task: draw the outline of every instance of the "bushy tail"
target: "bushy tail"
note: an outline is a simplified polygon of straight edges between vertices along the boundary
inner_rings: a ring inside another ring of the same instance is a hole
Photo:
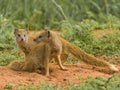
[[[35,72],[40,73],[42,72],[38,69],[40,68],[37,68],[37,66],[34,62],[30,62],[30,60],[26,60],[22,61],[14,61],[9,64],[8,67],[16,71],[22,71]]]
[[[105,67],[106,66],[110,68],[111,70],[115,71],[119,71],[116,67],[108,62],[107,62],[104,60],[97,58],[92,55],[88,54],[82,50],[78,47],[73,44],[72,44],[65,40],[61,38],[60,39],[62,42],[63,46],[63,50],[70,52],[73,56],[74,54],[74,57],[78,58],[77,59],[82,61],[86,63],[86,64],[90,64],[91,65]]]
[[[23,61],[15,61],[11,62],[8,66],[10,68],[17,71],[21,71],[23,69],[25,62]]]

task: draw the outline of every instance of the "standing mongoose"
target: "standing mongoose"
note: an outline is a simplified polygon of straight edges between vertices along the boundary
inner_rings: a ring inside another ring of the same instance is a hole
[[[60,51],[61,53],[59,53],[59,58],[60,60],[60,55],[62,52],[67,51],[71,53],[75,57],[79,60],[80,60],[86,63],[87,64],[93,65],[96,66],[100,66],[105,67],[105,66],[109,68],[111,70],[116,72],[119,71],[118,68],[117,68],[113,65],[108,62],[107,62],[104,60],[94,57],[94,56],[87,53],[82,50],[78,47],[73,44],[72,44],[64,39],[56,35],[57,34],[48,30],[47,30],[45,31],[44,31],[37,36],[34,40],[35,41],[38,43],[43,42],[48,42],[51,46],[52,48],[53,46],[53,50],[57,51],[56,52]],[[58,54],[57,52],[56,54]]]

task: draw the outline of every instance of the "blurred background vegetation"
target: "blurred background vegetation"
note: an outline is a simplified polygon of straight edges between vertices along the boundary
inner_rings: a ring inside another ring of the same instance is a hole
[[[5,65],[11,60],[20,58],[17,54],[18,50],[13,33],[14,32],[14,28],[28,28],[31,30],[49,29],[60,30],[64,32],[62,36],[71,42],[85,50],[86,52],[94,54],[94,55],[100,53],[100,54],[113,55],[120,55],[120,44],[119,46],[120,40],[120,33],[119,31],[113,35],[111,36],[109,35],[105,37],[103,37],[99,39],[93,38],[92,32],[90,31],[97,29],[112,29],[119,30],[120,28],[120,0],[0,0],[0,52],[0,61],[1,65]]]
[[[81,0],[30,0],[0,0],[0,19],[1,17],[2,21],[5,21],[9,19],[13,25],[17,27],[24,28],[27,26],[31,27],[33,29],[42,29],[46,27],[55,28],[60,28],[60,24],[64,22],[62,21],[69,21],[69,23],[79,23],[85,20],[86,19],[90,19],[88,20],[92,22],[91,23],[95,22],[96,26],[95,28],[102,28],[100,27],[106,28],[115,27],[120,28],[119,24],[118,26],[120,15],[120,1],[118,0],[85,0],[87,1]],[[113,23],[114,21],[114,25]]]

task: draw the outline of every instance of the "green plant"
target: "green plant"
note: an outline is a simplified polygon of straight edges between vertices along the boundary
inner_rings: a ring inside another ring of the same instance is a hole
[[[95,54],[102,53],[102,54],[111,55],[119,55],[120,53],[120,47],[119,42],[120,44],[120,37],[119,39],[120,33],[119,31],[110,35],[107,35],[103,37],[97,39],[96,38],[92,44],[92,46],[88,45],[88,48],[92,50],[88,50],[87,48],[88,51],[92,51],[94,55]]]
[[[9,82],[7,82],[5,88],[6,89],[12,89],[14,85],[13,83]]]
[[[9,0],[1,0],[0,3],[0,10],[1,16],[3,16],[5,21],[5,19],[9,20],[10,18],[13,24],[14,25],[19,28],[27,28],[36,29],[45,28],[45,26],[55,28],[59,29],[58,28],[59,24],[55,24],[53,23],[58,23],[64,20],[66,20],[72,25],[70,21],[71,20],[73,20],[79,22],[83,21],[85,19],[90,19],[98,22],[100,26],[97,27],[99,28],[103,27],[110,28],[120,28],[119,25],[119,21],[120,15],[119,17],[120,11],[120,4],[119,0],[109,0],[100,1],[96,0],[88,1],[84,2],[84,0],[75,0],[77,1],[69,0],[62,1],[60,0],[38,0],[40,1],[36,0],[31,1],[27,0],[22,1],[16,0],[17,1],[12,0],[8,1]],[[53,26],[56,25],[58,26]],[[17,6],[16,4],[17,2]]]

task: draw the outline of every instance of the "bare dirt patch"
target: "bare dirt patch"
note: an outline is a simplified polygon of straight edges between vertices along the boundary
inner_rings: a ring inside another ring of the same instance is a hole
[[[14,87],[15,87],[20,84],[22,83],[23,84],[31,83],[35,84],[39,84],[41,82],[48,82],[52,84],[57,85],[63,86],[63,87],[68,85],[68,82],[75,84],[81,84],[81,80],[78,79],[81,78],[87,79],[89,77],[94,77],[101,76],[108,77],[111,75],[107,73],[112,73],[114,72],[110,72],[107,68],[95,68],[89,65],[82,64],[82,65],[80,64],[78,65],[65,65],[68,69],[68,71],[64,71],[60,70],[60,68],[56,65],[50,65],[50,76],[44,76],[40,74],[34,73],[25,72],[21,71],[14,71],[9,68],[5,66],[0,66],[0,86],[1,90],[3,89],[4,90],[6,83],[10,82],[13,83]],[[116,66],[119,68],[120,70],[120,66]]]

